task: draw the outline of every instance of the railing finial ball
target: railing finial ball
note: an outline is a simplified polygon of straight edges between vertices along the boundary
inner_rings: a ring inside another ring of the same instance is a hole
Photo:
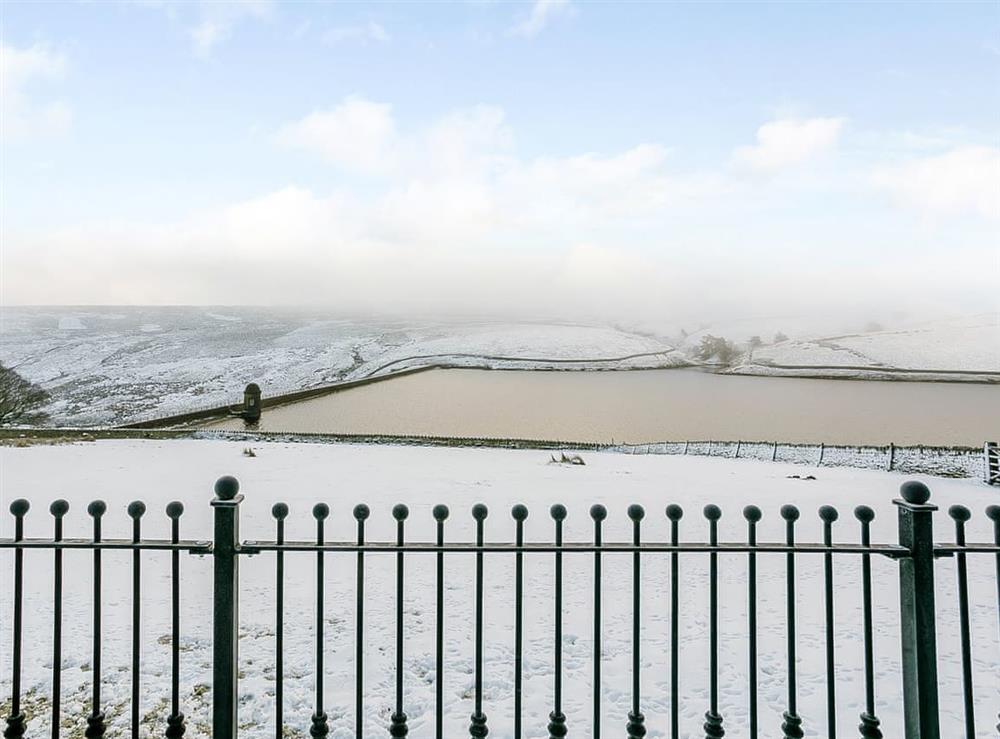
[[[95,500],[88,505],[87,511],[89,515],[95,518],[99,518],[104,515],[107,509],[106,503],[102,500]]]
[[[146,511],[146,506],[144,502],[140,501],[132,501],[127,508],[127,514],[133,519],[138,519],[142,517]]]
[[[590,509],[590,515],[593,520],[598,521],[604,521],[607,517],[607,510],[605,506],[600,504],[595,504]]]
[[[914,505],[919,505],[927,503],[931,495],[930,489],[923,482],[911,480],[903,483],[900,488],[900,492],[903,499],[907,502]]]
[[[707,504],[703,510],[703,516],[710,521],[718,521],[722,516],[722,512],[719,506],[712,504]]]
[[[318,503],[313,506],[312,513],[316,520],[324,520],[330,515],[330,509],[328,504],[324,503]]]
[[[51,504],[49,510],[51,515],[57,518],[63,517],[69,511],[69,503],[63,499],[58,499]]]
[[[553,504],[550,509],[550,514],[553,519],[557,521],[562,521],[566,519],[567,515],[567,508],[562,504]]]
[[[787,521],[796,521],[800,517],[800,513],[797,507],[790,504],[786,504],[781,507],[780,514],[783,519]]]
[[[952,505],[948,510],[949,517],[958,522],[967,522],[971,517],[971,511],[966,506],[960,505]]]
[[[184,506],[180,501],[171,501],[166,507],[166,515],[172,519],[177,519],[183,514]]]
[[[272,517],[279,521],[286,519],[289,513],[289,508],[287,504],[282,502],[280,502],[273,505],[271,511]]]
[[[748,522],[755,523],[759,522],[762,518],[762,511],[757,505],[748,505],[743,510],[743,515]]]
[[[854,510],[855,517],[862,523],[870,523],[875,517],[875,513],[873,509],[866,505],[859,505]]]
[[[683,510],[681,506],[677,504],[671,504],[666,507],[665,513],[669,520],[674,521],[679,521],[683,515]]]
[[[990,505],[985,510],[987,517],[991,520],[995,522],[1000,522],[1000,505]]]
[[[222,500],[233,500],[238,493],[240,488],[238,480],[232,476],[226,475],[217,480],[214,487],[214,491],[217,497]]]
[[[818,514],[822,521],[826,523],[832,523],[839,519],[839,512],[832,506],[828,505],[824,505],[819,508]]]
[[[486,505],[482,503],[476,503],[472,508],[472,515],[475,520],[480,521],[485,520],[488,514],[488,509]]]
[[[444,522],[449,516],[450,512],[448,506],[443,504],[438,504],[433,507],[432,514],[434,518],[437,522]]]
[[[643,507],[638,504],[630,504],[627,510],[628,517],[634,522],[639,522],[644,518],[645,512]]]
[[[28,500],[21,498],[13,500],[9,507],[10,512],[16,517],[21,517],[25,515],[30,508],[30,504]]]
[[[362,521],[367,520],[370,516],[371,511],[368,505],[362,503],[356,505],[353,510],[353,516],[358,521]]]
[[[527,519],[529,512],[527,507],[522,504],[517,504],[512,507],[511,512],[512,518],[516,521],[522,522]]]
[[[409,514],[409,509],[405,504],[399,503],[394,506],[392,510],[392,515],[395,520],[400,521],[406,520]]]

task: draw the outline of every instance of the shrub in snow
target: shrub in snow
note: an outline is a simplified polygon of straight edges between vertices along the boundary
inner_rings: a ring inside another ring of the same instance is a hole
[[[49,402],[50,396],[44,389],[24,378],[12,368],[0,364],[0,425],[24,424],[39,423],[47,417],[40,409]]]

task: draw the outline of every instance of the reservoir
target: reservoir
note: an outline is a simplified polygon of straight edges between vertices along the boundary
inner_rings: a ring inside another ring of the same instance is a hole
[[[865,381],[724,375],[688,369],[617,371],[557,371],[436,369],[365,385],[266,410],[257,428],[264,431],[481,437],[632,443],[691,440],[732,440],[871,445],[908,444],[979,446],[1000,436],[1000,386],[985,384],[898,381]],[[210,428],[245,429],[243,420],[235,418],[207,423]]]

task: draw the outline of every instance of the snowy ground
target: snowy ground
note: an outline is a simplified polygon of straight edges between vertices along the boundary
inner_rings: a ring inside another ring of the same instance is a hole
[[[0,361],[50,391],[54,399],[49,409],[54,425],[102,425],[178,413],[240,401],[246,382],[258,381],[266,396],[425,364],[522,368],[607,369],[643,367],[670,367],[685,362],[665,341],[604,326],[539,323],[511,325],[498,323],[330,318],[327,312],[253,308],[145,308],[84,309],[52,308],[4,308],[0,325]]]
[[[392,538],[391,505],[402,500],[410,505],[409,538],[426,540],[432,536],[431,505],[441,501],[452,508],[448,539],[468,541],[474,532],[469,510],[474,502],[488,503],[487,540],[510,540],[512,503],[529,504],[528,540],[551,539],[550,504],[567,505],[566,541],[587,541],[593,533],[587,510],[596,501],[609,506],[605,541],[625,541],[630,534],[625,509],[632,501],[645,505],[644,539],[667,538],[666,503],[683,505],[682,540],[704,541],[708,529],[700,510],[708,501],[722,505],[721,539],[744,539],[743,506],[753,501],[762,507],[761,541],[781,539],[780,504],[791,502],[801,506],[800,541],[819,540],[818,506],[832,502],[841,512],[834,539],[855,542],[859,531],[850,511],[862,502],[875,508],[874,541],[895,542],[896,514],[891,501],[904,477],[890,473],[706,458],[586,453],[584,467],[549,465],[547,452],[347,445],[257,444],[255,459],[242,456],[243,443],[189,440],[181,441],[111,441],[77,445],[0,448],[0,488],[5,506],[16,496],[31,500],[27,536],[46,536],[50,533],[49,500],[64,496],[71,504],[66,536],[87,536],[90,526],[83,508],[95,496],[109,501],[105,536],[128,536],[127,502],[138,497],[150,504],[143,531],[149,536],[166,536],[165,504],[174,498],[184,502],[183,537],[209,537],[211,485],[220,474],[236,474],[243,484],[242,535],[249,540],[273,536],[269,507],[279,499],[290,503],[289,538],[312,537],[311,506],[322,499],[331,505],[328,538],[349,539],[355,534],[350,509],[361,500],[371,505],[370,538]],[[244,737],[273,736],[273,556],[258,556],[242,562],[241,720]],[[434,569],[418,554],[407,559],[405,680],[411,737],[433,735],[434,685]],[[327,557],[326,706],[336,738],[353,737],[354,663],[353,554]],[[565,565],[564,706],[572,735],[585,736],[590,729],[592,557],[568,554]],[[512,736],[512,565],[508,555],[487,555],[485,707],[492,737]],[[210,561],[183,557],[182,683],[190,737],[205,737],[211,664]],[[447,556],[445,701],[447,736],[465,735],[472,706],[472,560],[464,555]],[[698,738],[707,704],[707,559],[693,554],[681,556],[681,734]],[[525,736],[543,738],[551,704],[552,668],[551,555],[539,555],[526,562]],[[669,558],[649,555],[643,563],[643,704],[650,738],[667,736],[669,709]],[[367,735],[385,735],[393,693],[393,562],[389,556],[368,555],[366,663]],[[314,555],[288,555],[286,715],[289,736],[306,737],[311,712]],[[630,558],[609,555],[605,557],[603,714],[606,732],[622,734],[629,706]],[[969,559],[978,737],[993,737],[1000,700],[1000,651],[994,562],[985,555]],[[728,737],[746,737],[745,555],[721,557],[721,707]],[[149,737],[163,732],[169,660],[168,555],[147,554],[144,573],[142,705]],[[799,555],[799,705],[808,737],[826,734],[821,557]],[[83,553],[67,553],[63,716],[79,737],[89,707],[90,557]],[[759,556],[761,727],[766,736],[777,736],[785,701],[783,556]],[[125,736],[128,715],[129,555],[105,554],[105,692],[112,736]],[[836,558],[838,698],[841,734],[853,734],[863,699],[859,561],[845,554]],[[47,733],[44,698],[50,669],[51,553],[26,553],[26,683],[29,706],[42,713],[29,723],[29,737]],[[874,565],[878,710],[886,737],[901,737],[896,564],[876,557]],[[944,737],[961,736],[961,685],[954,561],[938,560],[938,637]],[[961,502],[973,510],[968,539],[985,542],[990,534],[983,508],[1000,500],[997,490],[975,482],[925,477],[942,512],[936,516],[938,539],[953,540],[946,507]],[[9,692],[9,637],[2,636],[0,695]],[[10,602],[0,600],[0,633],[10,635]],[[0,567],[7,593],[12,555],[2,553]],[[2,515],[2,536],[11,534],[10,516]]]
[[[897,330],[835,336],[824,338],[791,340],[755,349],[737,371],[746,374],[766,373],[770,366],[807,368],[826,367],[857,367],[873,369],[942,371],[947,372],[991,372],[1000,374],[1000,314],[984,314],[959,320],[941,321]]]

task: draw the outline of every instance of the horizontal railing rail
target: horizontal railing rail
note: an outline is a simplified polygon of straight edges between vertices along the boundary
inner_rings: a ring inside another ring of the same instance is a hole
[[[894,545],[877,544],[869,546],[842,544],[797,543],[793,545],[765,542],[758,544],[724,542],[716,544],[693,542],[673,544],[646,542],[636,545],[617,542],[603,543],[599,545],[577,542],[567,542],[560,545],[544,543],[525,543],[521,545],[503,542],[493,542],[480,545],[468,541],[439,545],[428,542],[408,542],[401,545],[390,542],[367,542],[362,545],[349,542],[325,542],[321,544],[305,541],[292,541],[279,544],[268,541],[247,541],[239,547],[239,553],[250,555],[266,552],[355,552],[380,554],[393,553],[506,553],[540,554],[545,553],[596,553],[617,554],[640,553],[717,553],[722,554],[769,553],[838,554],[877,554],[893,558],[907,557],[910,553],[908,549]],[[988,545],[968,545],[948,549],[949,554],[953,551],[1000,551],[1000,547]]]
[[[747,728],[751,739],[774,734],[760,725],[759,690],[758,554],[784,557],[786,701],[779,734],[786,739],[800,739],[806,732],[798,707],[798,555],[821,555],[826,697],[825,737],[837,737],[838,678],[835,562],[845,555],[860,557],[864,688],[858,731],[863,739],[883,738],[876,700],[872,560],[876,556],[895,562],[899,572],[902,697],[905,739],[941,739],[941,717],[938,702],[935,583],[935,561],[945,558],[955,562],[965,739],[974,739],[977,730],[967,556],[993,555],[997,570],[997,614],[1000,619],[1000,506],[988,506],[986,514],[993,524],[994,542],[968,542],[965,527],[974,514],[962,505],[947,510],[954,525],[954,543],[934,542],[931,493],[923,483],[905,482],[898,500],[898,543],[871,542],[872,508],[855,507],[858,543],[833,542],[833,530],[840,513],[832,506],[819,507],[822,542],[801,542],[796,537],[801,510],[789,504],[780,509],[785,541],[758,541],[762,510],[750,504],[743,509],[745,541],[719,541],[718,523],[723,511],[715,504],[703,507],[706,541],[681,541],[682,508],[673,504],[662,509],[670,528],[668,540],[643,539],[646,510],[637,504],[628,507],[631,541],[605,541],[603,527],[609,511],[601,504],[591,507],[592,541],[565,541],[563,527],[568,512],[563,505],[551,506],[552,541],[525,541],[526,506],[512,507],[513,539],[486,540],[487,506],[473,505],[474,541],[448,542],[445,533],[451,511],[441,504],[433,508],[434,540],[406,540],[409,509],[401,504],[392,508],[396,539],[376,542],[365,538],[370,509],[361,503],[351,513],[358,533],[354,540],[327,540],[325,531],[331,508],[323,502],[311,508],[315,538],[288,540],[284,530],[291,510],[285,502],[273,505],[274,539],[240,540],[238,482],[229,477],[218,480],[213,502],[214,534],[211,540],[180,539],[181,503],[168,504],[170,539],[143,539],[141,525],[147,506],[136,500],[126,510],[132,521],[132,538],[104,539],[101,523],[108,507],[99,500],[87,506],[93,529],[91,538],[64,538],[63,524],[70,505],[60,500],[51,505],[52,538],[24,537],[24,523],[31,506],[24,500],[13,501],[14,536],[0,539],[0,550],[11,550],[14,559],[10,711],[4,737],[25,737],[29,723],[22,706],[24,556],[50,550],[53,569],[50,736],[60,737],[63,628],[63,553],[86,551],[92,556],[91,691],[86,737],[103,737],[107,730],[102,691],[102,584],[104,551],[131,552],[131,737],[140,739],[143,552],[170,554],[170,709],[162,734],[178,739],[188,730],[180,692],[180,554],[212,556],[214,584],[211,593],[213,622],[212,739],[235,739],[238,730],[240,558],[274,554],[274,737],[285,737],[285,705],[286,555],[315,557],[314,609],[311,616],[297,615],[299,623],[307,622],[314,639],[314,699],[308,734],[317,739],[332,733],[325,702],[327,601],[325,567],[327,556],[352,555],[355,559],[355,737],[366,739],[365,626],[367,555],[394,555],[394,699],[387,732],[391,737],[407,737],[405,653],[408,641],[407,613],[404,607],[405,565],[408,555],[433,555],[435,600],[434,737],[444,738],[445,611],[446,555],[472,555],[476,566],[470,587],[474,616],[472,713],[467,733],[473,739],[489,735],[483,684],[486,669],[484,615],[485,554],[513,559],[513,737],[523,739],[524,728],[524,557],[552,557],[552,707],[547,728],[550,739],[560,739],[585,720],[564,714],[563,555],[592,556],[593,594],[592,712],[586,736],[601,739],[603,712],[603,569],[605,556],[628,555],[631,561],[630,710],[622,717],[628,739],[641,739],[649,730],[643,710],[651,694],[642,684],[642,564],[652,554],[669,560],[669,737],[680,739],[680,614],[681,553],[707,558],[708,681],[703,728],[705,739],[720,739],[726,732],[720,701],[719,558],[739,557],[746,562]],[[332,608],[347,610],[341,601]]]
[[[15,539],[5,538],[0,540],[0,549],[61,549],[159,551],[181,551],[204,555],[212,554],[212,543],[208,541],[185,541],[173,542],[165,540],[145,540],[136,542],[121,539],[97,541],[79,538],[58,540],[54,539],[37,538]]]

